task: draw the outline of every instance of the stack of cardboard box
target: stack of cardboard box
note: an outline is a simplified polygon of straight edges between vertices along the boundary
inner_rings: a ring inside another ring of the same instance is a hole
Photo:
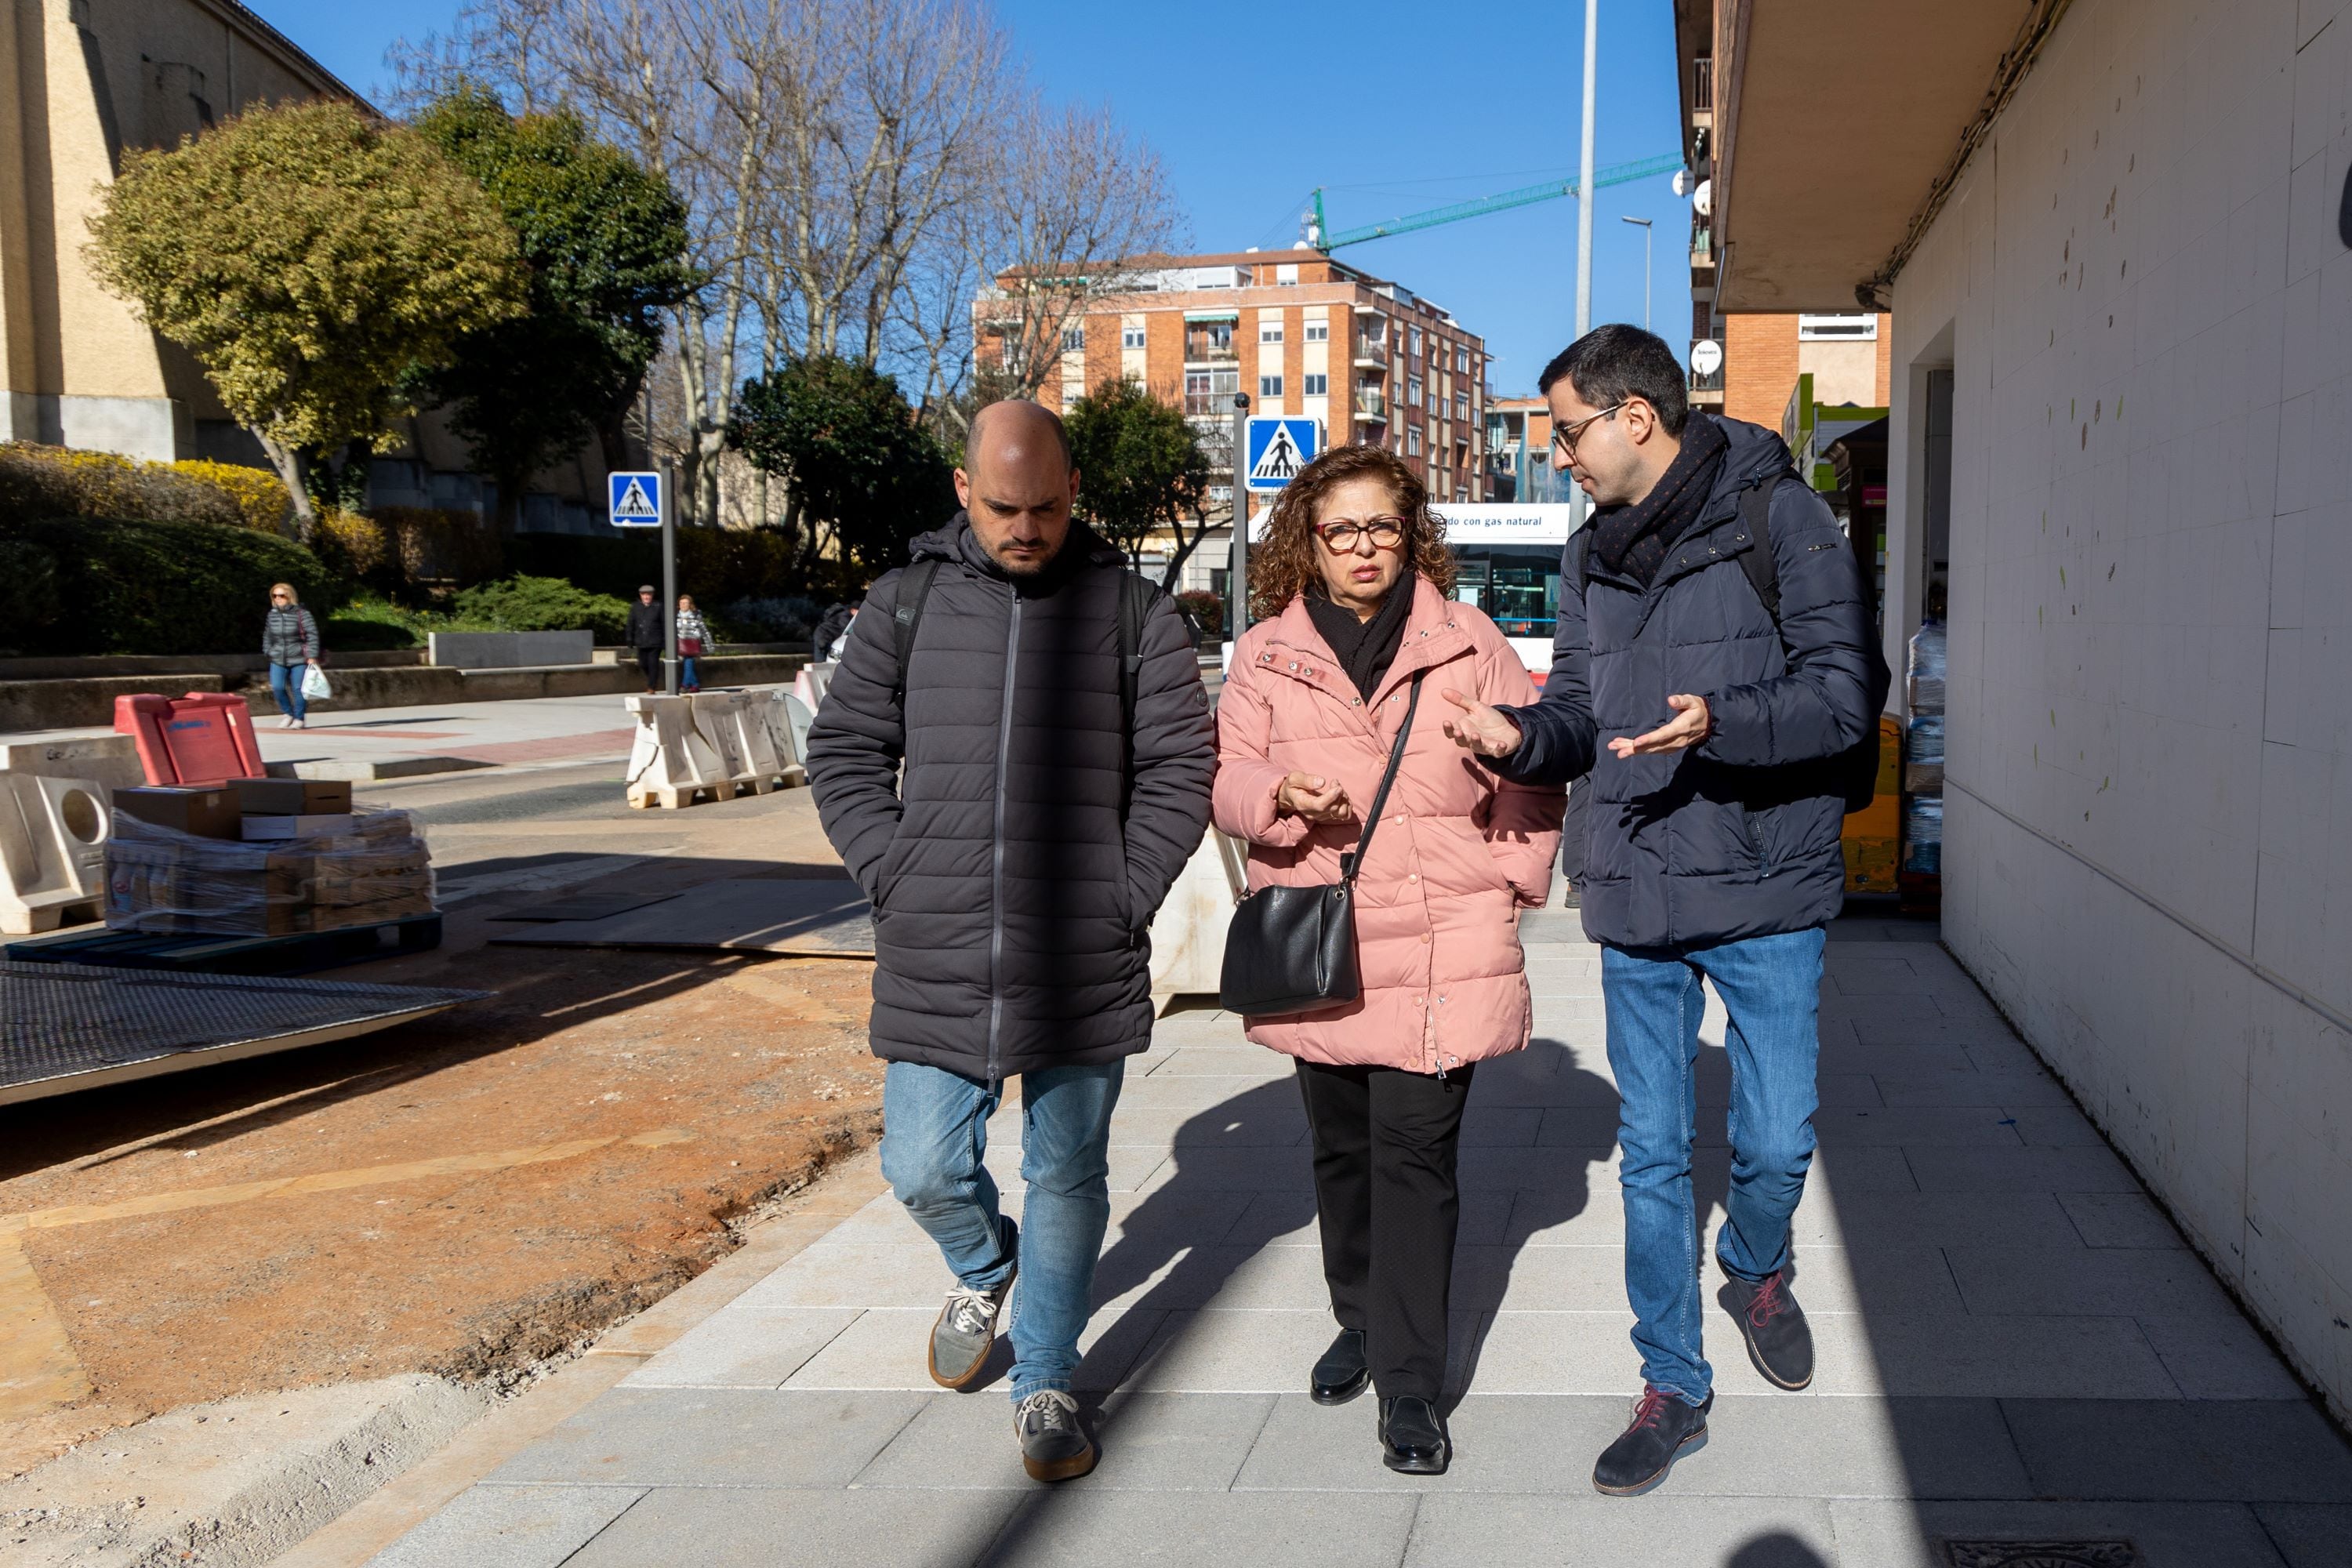
[[[109,926],[146,931],[285,936],[362,926],[433,912],[433,879],[427,851],[406,812],[353,810],[349,782],[259,778],[236,780],[213,788],[152,787],[114,791],[114,820],[107,848]]]

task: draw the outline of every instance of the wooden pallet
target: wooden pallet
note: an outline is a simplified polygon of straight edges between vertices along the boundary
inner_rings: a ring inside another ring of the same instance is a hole
[[[102,918],[102,900],[98,897],[76,901],[25,910],[26,928],[23,931],[10,931],[9,935],[28,935],[56,931],[61,928],[89,924]]]
[[[405,952],[436,949],[442,941],[443,919],[438,912],[329,931],[263,936],[142,932],[124,930],[61,932],[7,943],[4,952],[9,960],[242,974],[282,975],[304,973]]]

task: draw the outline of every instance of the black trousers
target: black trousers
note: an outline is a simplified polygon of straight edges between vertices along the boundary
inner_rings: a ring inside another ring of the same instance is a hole
[[[1297,1074],[1311,1131],[1321,1246],[1333,1310],[1341,1327],[1365,1331],[1368,1357],[1379,1395],[1440,1398],[1445,1374],[1450,1280],[1459,1210],[1457,1160],[1460,1127],[1474,1070],[1467,1065],[1440,1078],[1391,1068],[1324,1066],[1299,1060]]]
[[[664,684],[662,665],[664,650],[660,646],[649,648],[639,648],[635,651],[648,689],[660,690]]]

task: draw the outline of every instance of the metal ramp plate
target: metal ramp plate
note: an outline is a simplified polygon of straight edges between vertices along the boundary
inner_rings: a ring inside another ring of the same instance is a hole
[[[876,947],[869,903],[856,883],[845,879],[717,879],[648,906],[601,919],[551,922],[490,939],[491,944],[747,951],[801,956],[872,959]]]
[[[0,1105],[366,1034],[486,996],[484,992],[332,981],[132,970],[59,963],[0,962]]]

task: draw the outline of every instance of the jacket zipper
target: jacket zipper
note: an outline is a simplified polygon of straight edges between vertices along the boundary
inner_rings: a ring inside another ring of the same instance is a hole
[[[1001,1082],[1001,1025],[1003,1001],[1001,973],[1004,930],[1003,891],[1006,793],[1016,679],[1022,599],[1017,585],[1010,585],[1012,602],[1008,628],[996,770],[992,873],[991,1000],[987,1058],[987,1083],[992,1092]]]

